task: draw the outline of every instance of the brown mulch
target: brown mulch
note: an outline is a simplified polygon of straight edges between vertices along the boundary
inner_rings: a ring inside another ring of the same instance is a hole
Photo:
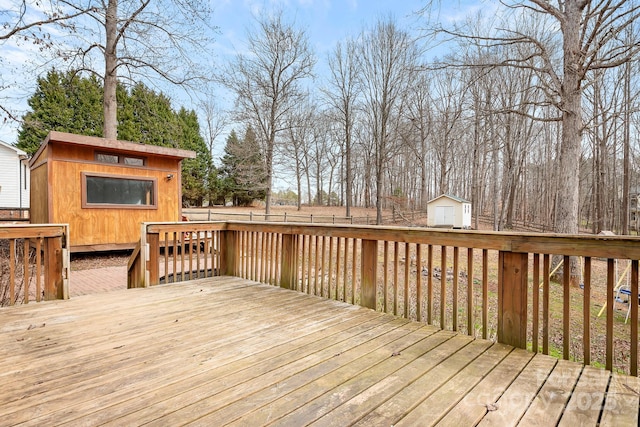
[[[121,266],[127,265],[131,252],[132,251],[116,251],[112,252],[90,253],[72,253],[70,262],[71,270],[72,271],[95,269],[106,267]]]

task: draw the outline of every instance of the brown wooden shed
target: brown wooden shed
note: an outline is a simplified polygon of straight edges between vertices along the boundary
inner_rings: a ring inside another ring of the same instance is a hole
[[[70,244],[72,252],[100,251],[133,248],[140,238],[140,226],[141,222],[166,221],[179,221],[181,217],[181,161],[186,158],[195,158],[196,153],[192,151],[51,131],[30,161],[31,177],[31,223],[67,223],[70,227]]]

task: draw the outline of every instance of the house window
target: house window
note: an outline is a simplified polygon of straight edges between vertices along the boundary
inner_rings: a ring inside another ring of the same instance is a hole
[[[141,178],[137,177],[95,174],[82,173],[82,208],[107,208],[111,207],[141,209],[157,208],[157,180],[150,178]]]
[[[131,166],[144,166],[146,162],[145,163],[145,158],[127,155],[122,155],[110,153],[96,152],[95,155],[95,160],[100,163],[121,164]]]

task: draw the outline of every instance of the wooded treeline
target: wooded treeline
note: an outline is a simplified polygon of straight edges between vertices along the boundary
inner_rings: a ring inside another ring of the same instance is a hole
[[[264,152],[276,152],[274,160],[265,163],[294,184],[297,194],[306,194],[306,203],[334,203],[337,199],[322,196],[337,193],[339,204],[366,206],[381,209],[393,207],[424,209],[427,201],[446,192],[472,201],[476,226],[481,216],[491,216],[497,231],[531,223],[549,231],[574,233],[578,230],[628,232],[638,228],[634,212],[638,190],[638,88],[639,6],[629,1],[608,2],[571,0],[562,2],[535,0],[509,3],[490,18],[479,15],[447,27],[440,24],[428,25],[421,33],[447,44],[426,43],[387,16],[352,38],[340,42],[326,59],[330,72],[313,83],[321,90],[309,90],[308,73],[291,73],[291,64],[308,64],[311,55],[302,30],[278,17],[267,19],[258,27],[264,37],[249,37],[247,54],[240,54],[227,72],[242,70],[245,78],[239,81],[222,80],[242,104],[238,117],[257,128]],[[434,46],[447,46],[440,58],[434,58]],[[255,41],[277,39],[269,48]],[[257,83],[249,92],[247,82]]]
[[[214,81],[235,95],[234,109],[228,114],[207,103],[199,106],[209,153],[224,126],[235,130],[227,136],[224,158],[210,160],[205,175],[194,175],[192,182],[203,180],[204,195],[190,198],[190,203],[230,201],[245,203],[253,197],[266,200],[267,214],[274,200],[272,188],[285,182],[298,197],[297,203],[343,205],[348,216],[352,206],[377,207],[379,222],[385,208],[424,209],[427,201],[446,192],[472,201],[476,227],[480,217],[490,217],[496,230],[531,224],[550,231],[573,233],[579,230],[627,232],[637,231],[640,224],[634,215],[640,190],[639,91],[640,6],[635,1],[541,0],[486,2],[487,13],[448,21],[441,18],[438,0],[426,0],[424,9],[416,12],[417,28],[402,27],[393,16],[386,16],[336,44],[329,54],[317,55],[304,29],[278,11],[260,15],[234,60],[221,64]],[[139,35],[147,25],[162,21],[160,9],[139,19],[148,2],[136,9],[118,8],[115,0],[95,9],[90,1],[81,9],[105,25],[110,12],[124,16],[119,34],[125,38],[134,22]],[[129,139],[119,122],[129,107],[118,100],[118,138]],[[134,70],[124,48],[112,47],[117,58],[125,58],[121,69]],[[171,45],[181,31],[166,34]],[[114,123],[114,114],[105,115],[105,122]]]

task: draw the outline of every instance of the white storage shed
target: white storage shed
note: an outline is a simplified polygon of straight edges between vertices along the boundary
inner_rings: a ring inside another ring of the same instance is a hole
[[[443,194],[427,202],[427,222],[429,227],[457,228],[470,229],[472,220],[471,213],[471,202],[458,197],[446,194]]]

